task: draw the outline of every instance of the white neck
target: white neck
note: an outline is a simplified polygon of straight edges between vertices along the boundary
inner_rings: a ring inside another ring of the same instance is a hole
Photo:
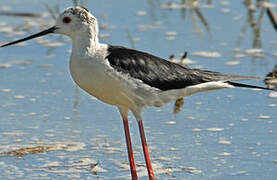
[[[100,44],[98,38],[98,27],[96,26],[91,26],[84,32],[82,31],[77,33],[73,36],[72,37],[72,54],[74,51],[74,54],[79,56],[83,56],[87,54],[95,54],[96,50],[99,46]]]

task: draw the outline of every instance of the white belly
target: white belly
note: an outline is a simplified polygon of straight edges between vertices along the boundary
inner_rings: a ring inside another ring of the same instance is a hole
[[[70,63],[70,72],[73,79],[77,85],[91,95],[106,103],[113,105],[129,107],[134,103],[131,94],[130,96],[131,91],[126,88],[118,79],[112,78],[108,72],[108,66],[103,63],[100,63],[96,61],[89,61],[85,59],[77,59],[71,58]]]

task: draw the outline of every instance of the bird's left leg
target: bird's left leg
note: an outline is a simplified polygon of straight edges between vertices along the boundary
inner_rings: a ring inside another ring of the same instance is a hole
[[[143,124],[141,116],[141,112],[139,111],[138,113],[137,111],[135,112],[133,111],[134,114],[137,120],[139,128],[141,140],[142,145],[145,159],[148,172],[149,180],[155,180],[154,172],[152,166],[149,152],[147,143],[144,130]]]

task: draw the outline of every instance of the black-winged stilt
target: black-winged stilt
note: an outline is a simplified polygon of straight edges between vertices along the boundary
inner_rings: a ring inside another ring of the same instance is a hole
[[[127,118],[129,109],[133,113],[138,123],[144,155],[146,162],[149,178],[151,180],[155,179],[154,172],[152,167],[142,121],[142,112],[145,107],[150,106],[160,106],[172,100],[175,100],[200,92],[225,88],[240,87],[263,89],[267,88],[232,82],[244,79],[255,79],[256,77],[223,74],[216,72],[188,68],[152,55],[147,53],[119,46],[114,46],[100,43],[98,39],[98,26],[97,19],[86,9],[81,7],[67,8],[58,18],[54,26],[41,32],[19,40],[2,45],[1,47],[7,46],[51,33],[63,34],[71,37],[73,43],[72,52],[70,59],[70,70],[72,77],[77,85],[91,95],[106,103],[117,106],[122,117],[123,121],[127,146],[129,160],[132,179],[137,179],[136,167],[133,154],[132,147]]]

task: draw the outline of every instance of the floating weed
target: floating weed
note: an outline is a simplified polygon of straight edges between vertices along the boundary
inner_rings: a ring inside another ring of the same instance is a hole
[[[144,16],[148,14],[147,13],[146,11],[138,11],[137,10],[136,15],[140,16]]]
[[[268,97],[273,98],[277,98],[277,92],[270,92],[268,95]]]
[[[219,52],[211,51],[212,52],[204,51],[200,51],[198,52],[194,52],[190,54],[192,55],[202,57],[213,58],[217,58],[221,57],[221,54]]]
[[[3,69],[6,68],[10,68],[12,65],[9,63],[0,63],[0,69],[3,68]]]
[[[233,66],[238,65],[242,63],[239,61],[229,61],[225,63],[228,64],[226,65]]]
[[[219,132],[224,130],[224,128],[207,128],[207,131],[214,132]]]
[[[202,171],[197,169],[194,167],[181,167],[182,170],[189,173],[194,174],[201,174],[202,172]]]
[[[261,115],[257,118],[260,119],[269,119],[271,117],[267,115]]]
[[[174,121],[169,121],[164,124],[168,125],[175,125],[177,123]]]
[[[223,152],[219,153],[219,156],[231,156],[233,154],[226,152]]]
[[[219,144],[230,145],[232,143],[230,141],[226,140],[219,140],[218,144],[219,142]]]
[[[198,128],[194,128],[193,130],[192,128],[192,132],[198,132],[202,131],[202,130]]]
[[[9,93],[13,91],[10,89],[0,89],[0,92]]]
[[[65,150],[71,152],[80,150],[84,148],[85,146],[85,144],[84,143],[64,142],[57,142],[57,143],[49,145],[41,145],[29,147],[25,147],[5,152],[0,152],[0,156],[16,156],[20,157],[31,154],[38,154],[45,153],[51,151]],[[3,133],[2,134],[3,136]]]
[[[21,157],[25,155],[32,154],[45,153],[43,152],[50,151],[51,147],[52,146],[36,146],[34,147],[30,147],[22,148],[15,150],[10,151],[2,153],[1,152],[1,156],[16,156]]]

